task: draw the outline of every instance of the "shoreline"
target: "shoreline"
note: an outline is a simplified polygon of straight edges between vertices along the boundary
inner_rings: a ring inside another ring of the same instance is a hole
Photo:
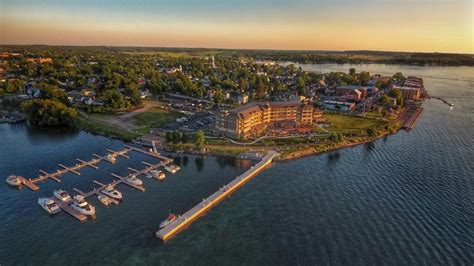
[[[314,147],[308,147],[308,148],[295,151],[282,158],[281,152],[285,152],[280,150],[273,147],[269,147],[269,151],[270,149],[277,150],[281,156],[275,157],[274,162],[281,162],[299,159],[302,158],[322,154],[328,152],[334,151],[340,149],[352,147],[359,145],[366,144],[397,133],[399,130],[392,133],[385,132],[375,137],[361,141],[355,142],[348,142],[346,141],[340,144],[333,144],[335,145],[324,150],[315,150]],[[213,151],[204,152],[195,150],[175,150],[163,149],[164,152],[170,153],[181,154],[209,156],[232,157],[232,158],[241,159],[241,153],[233,153]]]
[[[338,146],[336,143],[336,146],[320,151],[315,151],[314,149],[310,152],[299,154],[282,159],[281,157],[277,157],[274,162],[281,162],[295,160],[306,157],[323,154],[326,153],[341,149],[352,147],[360,145],[365,144],[381,139],[381,138],[395,134],[399,131],[398,130],[392,133],[390,133],[386,132],[380,135],[368,140],[366,140],[359,142],[349,143],[345,143]]]

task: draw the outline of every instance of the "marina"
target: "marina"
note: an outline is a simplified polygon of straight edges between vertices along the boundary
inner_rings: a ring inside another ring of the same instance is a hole
[[[105,192],[103,191],[107,188],[115,189],[116,186],[120,184],[124,184],[143,192],[145,191],[141,180],[136,178],[139,176],[148,174],[149,172],[168,165],[174,160],[156,153],[145,151],[141,149],[130,146],[126,146],[126,148],[120,151],[116,151],[108,150],[109,154],[106,156],[100,156],[93,154],[95,158],[87,162],[82,161],[74,167],[70,167],[60,164],[59,165],[62,169],[57,170],[57,172],[50,174],[42,170],[39,170],[42,175],[37,179],[26,179],[22,177],[18,177],[21,183],[33,190],[38,190],[39,188],[35,183],[46,178],[50,178],[58,182],[61,180],[56,177],[63,173],[70,172],[79,175],[78,169],[87,166],[97,169],[97,163],[103,160],[111,161],[107,157],[114,156],[121,156],[128,159],[128,155],[129,151],[133,151],[140,152],[153,157],[160,159],[160,162],[156,164],[152,164],[145,162],[141,162],[146,166],[141,171],[130,167],[127,168],[130,172],[128,176],[121,176],[114,173],[109,174],[115,179],[106,185],[96,180],[92,181],[97,187],[88,192],[84,192],[76,188],[72,190],[84,199],[93,196],[97,196],[101,198],[107,197],[106,201],[116,205],[119,204],[119,200],[115,199]],[[49,198],[58,205],[60,209],[64,211],[81,222],[82,222],[90,218],[72,207],[74,200],[70,198],[67,200],[62,200],[56,197]],[[91,217],[95,218],[95,214]]]
[[[271,149],[266,156],[261,159],[261,161],[237,177],[232,181],[224,186],[207,198],[206,198],[188,211],[178,217],[163,228],[156,232],[155,236],[164,241],[168,240],[188,226],[207,211],[217,204],[227,196],[233,192],[239,187],[245,183],[271,164],[274,157],[279,154]]]
[[[49,173],[43,170],[39,170],[40,174],[37,178],[25,178],[20,176],[18,177],[23,185],[34,191],[39,190],[40,187],[35,183],[48,179],[51,179],[56,182],[60,182],[62,181],[58,178],[62,175],[68,173],[72,173],[79,176],[81,175],[79,170],[85,167],[90,167],[94,169],[98,169],[97,164],[102,161],[106,161],[112,163],[108,158],[112,157],[113,158],[120,156],[128,159],[129,158],[127,154],[132,150],[140,152],[142,150],[128,146],[124,150],[116,151],[108,150],[109,153],[105,156],[100,156],[93,153],[93,157],[90,161],[86,161],[79,159],[75,159],[79,162],[74,165],[70,167],[63,164],[58,164],[60,168],[53,172]],[[148,152],[144,151],[143,152],[148,154]],[[167,157],[159,156],[165,158]]]

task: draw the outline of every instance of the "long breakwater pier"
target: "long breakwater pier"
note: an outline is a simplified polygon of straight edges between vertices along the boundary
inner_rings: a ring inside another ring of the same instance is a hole
[[[40,174],[37,178],[32,178],[18,177],[23,185],[34,191],[41,189],[36,183],[50,179],[57,182],[61,182],[59,177],[64,174],[68,173],[72,173],[79,176],[81,175],[79,170],[85,167],[90,167],[94,169],[98,169],[98,165],[101,161],[105,161],[114,164],[117,157],[129,158],[128,154],[130,151],[134,151],[142,153],[160,159],[164,163],[168,164],[172,162],[172,159],[166,157],[159,154],[146,151],[142,149],[138,148],[132,146],[124,145],[124,149],[118,151],[108,150],[108,154],[104,156],[100,156],[95,154],[92,155],[92,160],[86,161],[79,159],[75,159],[79,162],[72,166],[67,166],[63,164],[58,164],[60,168],[53,172],[49,173],[43,170],[39,170]]]
[[[258,163],[226,185],[222,187],[217,191],[180,216],[165,227],[156,232],[155,236],[164,241],[169,239],[184,229],[218,203],[237,189],[271,164],[273,159],[279,154],[271,149]]]

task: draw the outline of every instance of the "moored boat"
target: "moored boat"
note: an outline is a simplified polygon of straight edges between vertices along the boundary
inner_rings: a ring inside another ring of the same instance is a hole
[[[170,164],[165,166],[164,165],[164,169],[169,172],[173,174],[174,174],[181,169],[180,168],[180,167],[176,165],[172,164]]]
[[[79,195],[78,195],[74,197],[74,201],[71,205],[71,207],[82,214],[90,216],[93,216],[95,213],[95,207],[91,205],[86,201],[85,200],[83,196]]]
[[[166,177],[166,176],[163,171],[157,170],[153,170],[146,176],[149,178],[154,178],[160,181],[164,180]]]
[[[116,161],[116,157],[113,155],[109,153],[106,157],[106,158],[110,163],[114,164]]]
[[[20,177],[19,176],[11,175],[7,177],[6,180],[7,183],[12,186],[17,186],[15,187],[21,186],[22,182]]]
[[[54,191],[53,194],[55,197],[63,202],[68,202],[72,200],[71,196],[65,191],[60,189]]]
[[[125,182],[127,182],[129,184],[139,186],[143,186],[143,184],[142,180],[138,179],[135,175],[128,175],[130,176],[126,178]]]
[[[177,217],[175,214],[169,214],[167,218],[160,224],[160,229],[165,227],[178,218]]]
[[[101,191],[101,193],[106,195],[107,196],[117,200],[121,200],[122,198],[122,194],[111,185],[109,185],[105,187],[104,190]]]
[[[111,204],[112,202],[110,198],[110,197],[101,194],[101,195],[98,196],[99,201],[104,205],[107,206]]]
[[[166,177],[165,173],[162,171],[158,171],[154,177],[154,178],[160,180],[158,181],[163,181]]]
[[[60,210],[59,206],[57,205],[55,201],[49,198],[39,198],[38,200],[38,204],[46,211],[51,214],[55,214],[59,212]]]

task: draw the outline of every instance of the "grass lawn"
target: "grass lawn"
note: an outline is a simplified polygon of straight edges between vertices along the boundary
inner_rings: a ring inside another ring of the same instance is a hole
[[[386,122],[378,120],[362,117],[353,116],[349,115],[341,114],[325,114],[325,117],[331,126],[327,130],[338,132],[345,134],[352,133],[356,134],[361,133],[365,133],[366,130],[370,128],[379,128],[385,126]]]
[[[383,115],[380,113],[376,111],[369,111],[371,112],[367,112],[365,115],[366,117],[375,118],[383,118]]]
[[[159,108],[151,108],[146,111],[133,116],[133,124],[134,124],[141,128],[139,129],[144,131],[148,128],[157,128],[162,127],[168,124],[175,122],[176,119],[183,116],[183,115],[176,112],[173,112]]]
[[[92,119],[89,119],[79,115],[79,127],[85,130],[94,134],[98,134],[121,139],[126,141],[130,141],[140,136],[140,134],[135,133],[131,132],[103,123],[101,123]]]

